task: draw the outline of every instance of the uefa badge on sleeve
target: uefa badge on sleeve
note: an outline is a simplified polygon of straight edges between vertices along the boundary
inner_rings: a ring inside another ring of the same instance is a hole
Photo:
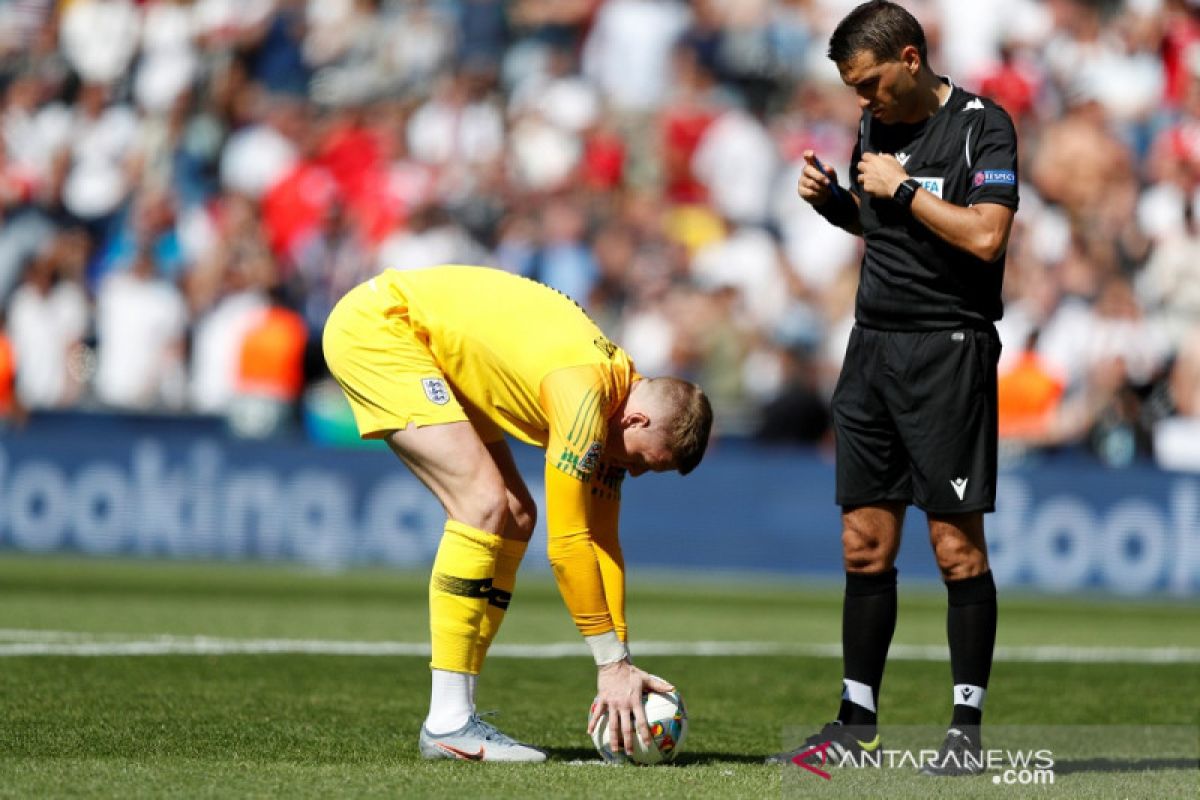
[[[450,399],[450,393],[444,380],[440,378],[422,378],[422,384],[426,397],[432,402],[438,405],[444,405],[448,403]]]

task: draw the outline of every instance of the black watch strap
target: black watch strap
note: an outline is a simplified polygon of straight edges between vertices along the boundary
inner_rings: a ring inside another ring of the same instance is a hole
[[[914,199],[917,191],[920,187],[920,183],[914,178],[908,178],[898,186],[893,195],[893,200],[901,206],[909,209]]]

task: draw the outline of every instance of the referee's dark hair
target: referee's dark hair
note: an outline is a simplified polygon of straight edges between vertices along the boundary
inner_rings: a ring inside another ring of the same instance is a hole
[[[872,0],[856,7],[838,24],[829,41],[828,57],[836,64],[842,64],[848,61],[859,51],[869,51],[878,63],[898,60],[903,47],[911,45],[917,48],[922,64],[927,63],[927,46],[924,31],[912,14],[898,4],[884,0]]]

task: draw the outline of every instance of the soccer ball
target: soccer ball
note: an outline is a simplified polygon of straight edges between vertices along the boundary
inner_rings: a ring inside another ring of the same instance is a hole
[[[593,743],[601,756],[608,763],[622,763],[629,761],[644,765],[651,765],[671,762],[681,751],[687,735],[688,725],[687,711],[681,696],[676,692],[662,693],[655,692],[642,695],[647,723],[652,737],[651,747],[644,747],[635,732],[633,756],[627,756],[623,750],[614,753],[610,747],[609,728],[609,716],[607,712],[601,715],[592,734]]]

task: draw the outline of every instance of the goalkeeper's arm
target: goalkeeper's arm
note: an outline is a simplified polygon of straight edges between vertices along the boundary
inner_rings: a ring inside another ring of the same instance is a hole
[[[624,567],[617,534],[618,500],[590,496],[587,484],[563,473],[547,462],[545,474],[548,539],[548,554],[561,595],[577,627],[588,642],[598,665],[620,661],[627,657],[624,584]]]
[[[591,495],[587,485],[547,464],[545,476],[549,558],[564,602],[592,651],[598,669],[596,698],[587,729],[590,735],[602,713],[610,714],[610,748],[633,753],[635,731],[646,747],[651,740],[641,698],[646,691],[673,691],[673,685],[634,666],[629,657],[625,616],[624,570],[617,533],[619,501]]]

